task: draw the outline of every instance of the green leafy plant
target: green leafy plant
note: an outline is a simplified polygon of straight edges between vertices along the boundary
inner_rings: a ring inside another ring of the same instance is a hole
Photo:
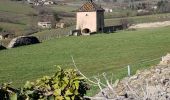
[[[17,100],[17,93],[20,92],[16,89],[10,87],[10,84],[5,83],[1,85],[3,86],[0,87],[0,100]]]
[[[88,84],[87,84],[82,76],[76,70],[72,69],[64,70],[60,68],[53,76],[44,76],[44,77],[39,79],[34,82],[27,81],[23,88],[19,89],[20,90],[9,88],[9,84],[2,85],[2,86],[0,89],[0,100],[1,100],[2,97],[2,100],[81,100],[86,93],[86,92],[89,88]]]

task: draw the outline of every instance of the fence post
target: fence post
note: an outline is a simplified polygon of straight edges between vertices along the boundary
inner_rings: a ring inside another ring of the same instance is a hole
[[[161,60],[162,62],[164,57],[162,55]]]
[[[128,77],[132,76],[131,75],[131,72],[130,65],[126,66],[128,67]]]

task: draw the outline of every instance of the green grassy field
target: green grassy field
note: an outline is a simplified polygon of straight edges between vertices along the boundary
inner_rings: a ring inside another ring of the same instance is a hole
[[[136,16],[137,15],[137,11],[134,11],[130,9],[114,9],[112,10],[114,11],[109,13],[105,12],[105,17],[106,19],[117,18],[125,17],[129,16],[133,17],[131,16]]]
[[[24,84],[28,80],[34,80],[45,75],[50,75],[54,73],[57,67],[54,65],[59,65],[63,68],[74,68],[71,59],[71,54],[74,58],[78,67],[83,73],[89,77],[105,72],[108,73],[108,76],[111,77],[112,72],[114,76],[114,80],[118,78],[122,78],[127,75],[126,68],[127,65],[131,65],[133,74],[138,69],[146,68],[159,62],[160,58],[149,62],[144,62],[153,59],[160,57],[164,55],[168,52],[170,52],[170,27],[161,28],[153,29],[148,29],[133,31],[121,31],[110,34],[99,34],[91,36],[69,37],[57,38],[58,36],[62,36],[67,34],[71,30],[75,28],[75,26],[72,26],[64,29],[60,29],[44,30],[33,35],[37,36],[43,43],[35,45],[21,47],[13,49],[0,51],[0,83],[7,82],[13,82],[13,85],[17,87]],[[19,3],[2,0],[0,2],[0,18],[7,18],[15,20],[20,23],[14,23],[0,22],[0,27],[9,30],[15,30],[18,32],[22,33],[27,27],[30,22],[36,22],[27,14],[35,13],[35,10],[26,5],[23,5]],[[161,21],[170,20],[170,14],[157,14],[159,15],[154,15],[134,17],[127,18],[131,20],[135,23],[139,23]],[[75,8],[59,6],[55,7],[52,6],[55,11],[60,11],[69,12],[75,10]],[[118,24],[121,18],[112,18],[114,19],[106,19],[105,21],[106,25],[113,25]],[[89,95],[93,95],[95,91],[96,93],[96,88],[92,86],[92,90]]]
[[[135,24],[138,23],[142,23],[157,22],[170,20],[170,13],[166,13],[164,14],[159,14],[151,15],[141,16],[131,17],[119,18],[105,19],[105,24],[109,26],[112,25],[119,24],[120,20],[123,19],[127,19],[131,22]]]
[[[74,68],[72,64],[71,55],[73,56],[80,71],[89,77],[105,72],[108,73],[113,73],[115,78],[113,79],[120,78],[126,76],[126,67],[128,64],[132,66],[133,73],[138,69],[146,68],[151,65],[158,63],[159,59],[150,62],[144,63],[144,59],[146,61],[154,59],[162,56],[169,52],[170,52],[170,27],[164,27],[166,28],[148,29],[132,31],[122,31],[110,34],[99,34],[91,36],[70,37],[66,37],[57,39],[53,39],[49,41],[44,41],[43,43],[35,45],[21,47],[8,50],[4,50],[0,51],[0,82],[11,82],[12,80],[14,86],[18,86],[24,84],[26,80],[35,80],[35,79],[45,75],[50,75],[55,72],[56,66],[54,65],[59,65],[63,68]]]
[[[17,23],[21,24],[25,24],[25,25],[30,23],[31,21],[31,16],[29,15],[37,13],[37,11],[35,9],[31,8],[32,7],[28,5],[20,2],[14,2],[13,0],[13,2],[9,0],[1,0],[0,3],[0,18],[4,18],[5,19],[7,18],[11,20],[11,19],[15,21],[17,21]]]
[[[17,24],[12,23],[0,22],[0,27],[6,30],[10,30],[15,32],[18,31],[23,31],[25,30],[23,29],[27,27],[25,25]]]
[[[24,14],[28,14],[32,12],[35,12],[35,10],[27,5],[23,4],[15,3],[17,2],[12,2],[8,0],[1,0],[0,3],[0,11],[11,12],[11,13]]]
[[[32,6],[22,3],[23,2],[18,2],[7,0],[1,0],[0,3],[0,27],[1,27],[6,30],[14,32],[17,34],[23,34],[26,32],[22,31],[27,28],[29,28],[30,25],[37,24],[36,22],[37,18],[33,17],[32,15],[37,13],[38,12],[34,9],[30,7]]]
[[[54,5],[49,7],[52,8],[54,11],[59,12],[70,12],[74,11],[78,9],[78,7],[71,6],[67,5]]]
[[[74,25],[76,24],[75,20],[76,22],[76,19],[67,19],[66,18],[65,23],[69,23],[68,24],[70,23],[74,26],[68,27],[63,29],[59,29],[45,30],[42,31],[34,34],[34,36],[38,36],[41,41],[47,40],[58,37],[60,34],[60,36],[64,36],[68,34],[70,31],[71,30],[75,29],[75,26]],[[140,16],[134,17],[124,18],[122,19],[128,19],[130,23],[146,23],[150,22],[165,21],[170,20],[170,13],[166,13],[168,14],[160,14],[154,15]],[[120,24],[120,20],[123,18],[114,18],[112,19],[105,19],[105,25],[107,26],[111,26]]]
[[[72,26],[62,29],[61,28],[57,29],[45,30],[34,34],[32,35],[38,37],[39,40],[42,41],[50,40],[54,38],[58,38],[67,36],[69,34],[70,30],[76,29],[75,28],[75,26]]]

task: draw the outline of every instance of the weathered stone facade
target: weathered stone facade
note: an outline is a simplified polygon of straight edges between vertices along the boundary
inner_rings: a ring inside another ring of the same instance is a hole
[[[99,32],[97,31],[102,31],[104,27],[104,9],[97,5],[93,2],[91,1],[86,2],[78,11],[77,14],[77,19],[76,30],[80,30],[81,34],[84,35],[90,35],[90,33]]]

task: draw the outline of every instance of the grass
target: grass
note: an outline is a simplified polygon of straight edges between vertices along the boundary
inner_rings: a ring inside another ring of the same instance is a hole
[[[40,41],[43,41],[55,38],[58,38],[63,37],[68,35],[70,31],[71,30],[75,29],[75,26],[72,26],[62,29],[61,28],[57,29],[44,30],[40,32],[34,34],[32,35],[38,37]]]
[[[158,63],[159,59],[150,62],[146,62],[140,61],[144,59],[149,60],[160,57],[170,51],[170,39],[169,41],[170,33],[170,27],[132,31],[122,31],[111,34],[100,34],[91,36],[81,37],[74,37],[54,38],[59,36],[66,35],[72,28],[73,30],[75,26],[63,29],[44,30],[33,35],[39,37],[44,42],[40,44],[6,50],[0,51],[0,83],[13,81],[13,85],[17,87],[24,84],[28,80],[34,80],[45,75],[50,75],[55,72],[56,66],[53,65],[59,65],[63,68],[74,68],[70,56],[73,55],[75,60],[78,67],[83,73],[89,77],[106,72],[110,77],[113,72],[115,79],[120,78],[126,76],[126,66],[131,64],[133,74],[138,69],[146,68],[151,65]],[[16,30],[21,33],[26,27],[29,23],[34,22],[27,14],[31,12],[35,13],[34,9],[33,9],[26,5],[21,5],[21,4],[4,0],[0,0],[0,17],[13,19],[23,24],[16,24],[12,23],[0,22],[0,27],[6,28],[8,30]],[[170,20],[170,14],[157,14],[159,15],[154,15],[134,17],[129,17],[129,19],[134,21],[134,23],[138,23],[159,21]],[[52,6],[53,9],[58,12],[58,11],[69,12],[75,10],[75,8],[59,6]],[[116,18],[112,19],[106,19],[106,25],[114,25],[118,23],[121,18]],[[89,95],[93,95],[96,91],[96,87],[92,87],[92,91],[90,91]],[[108,14],[107,17],[111,17]],[[49,40],[45,42],[44,40]]]
[[[52,8],[54,11],[59,12],[70,12],[74,11],[78,9],[79,8],[75,6],[74,8],[74,6],[64,5],[54,5],[49,8]]]
[[[66,19],[65,18],[65,23],[72,24],[73,26],[62,29],[56,29],[48,30],[44,30],[40,32],[34,34],[34,36],[38,36],[41,41],[47,40],[58,37],[60,36],[58,35],[62,36],[69,35],[67,34],[71,31],[70,30],[76,29],[75,28],[74,24],[76,24],[76,19],[72,18],[74,19],[68,19],[70,18]],[[164,14],[150,15],[144,16],[130,17],[126,19],[129,19],[130,23],[132,20],[132,23],[143,23],[150,22],[165,21],[170,20],[170,13],[166,13],[168,14]],[[111,26],[120,24],[120,20],[123,18],[115,18],[111,19],[105,19],[105,25],[107,26]]]
[[[12,2],[8,0],[1,0],[0,3],[0,11],[8,12],[12,13],[23,14],[29,14],[35,12],[35,10],[29,6],[25,4],[15,3],[17,2]]]
[[[12,23],[0,22],[0,27],[6,30],[17,31],[23,31],[25,27],[26,29],[26,26],[25,25],[17,24]]]
[[[157,14],[153,15],[139,16],[133,17],[121,18],[117,18],[107,19],[105,20],[105,24],[109,26],[112,25],[119,24],[120,20],[123,19],[127,19],[133,23],[141,23],[156,22],[165,21],[170,20],[170,13],[165,13],[167,14]]]
[[[28,29],[30,25],[35,24],[37,19],[38,18],[36,18],[31,15],[36,13],[36,10],[32,8],[28,5],[21,2],[12,1],[8,0],[0,0],[0,27],[1,27],[6,30],[14,32],[16,35],[21,34],[25,34],[26,29]]]
[[[109,12],[105,12],[105,17],[106,19],[115,18],[119,18],[129,16],[136,16],[137,15],[137,11],[134,11],[130,9],[113,9],[113,12],[107,13]]]
[[[11,13],[11,12],[0,11],[0,18],[3,19],[7,20],[8,21],[13,21],[13,23],[17,24],[21,24],[25,25],[26,24],[30,21],[30,17],[26,15],[22,14]]]
[[[53,39],[49,41],[44,41],[43,43],[35,45],[21,47],[8,50],[4,50],[0,51],[0,82],[11,82],[12,80],[14,86],[19,86],[24,84],[28,80],[34,80],[45,75],[50,75],[55,72],[56,66],[53,65],[59,65],[63,68],[74,68],[71,59],[71,55],[73,56],[80,71],[89,77],[105,72],[108,73],[113,73],[115,78],[123,78],[126,74],[126,66],[131,64],[134,73],[137,69],[146,68],[151,65],[158,63],[159,59],[155,61],[146,63],[141,63],[141,60],[146,59],[146,61],[160,57],[164,55],[168,52],[170,52],[170,27],[163,27],[165,28],[149,29],[133,31],[122,31],[110,34],[99,34],[91,36],[70,37],[66,37],[57,39]],[[89,95],[93,95],[97,88],[93,87]]]

